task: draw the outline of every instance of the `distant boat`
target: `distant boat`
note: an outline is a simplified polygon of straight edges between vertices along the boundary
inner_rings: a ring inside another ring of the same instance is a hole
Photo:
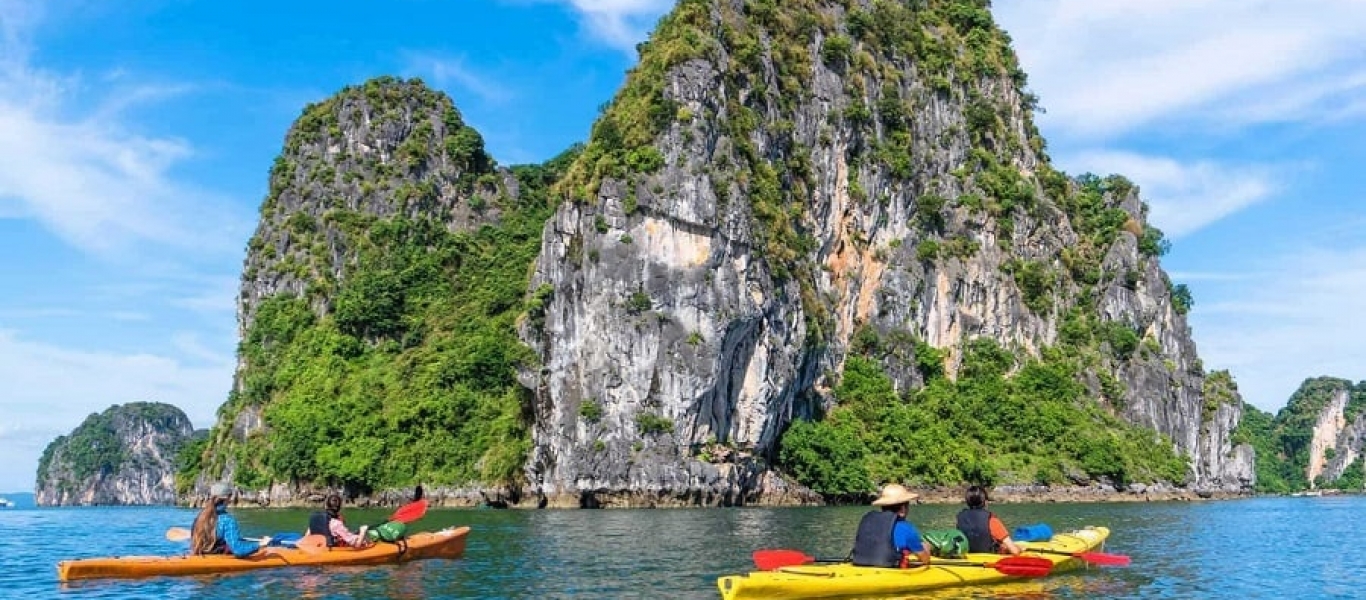
[[[7,499],[0,496],[0,508],[10,508],[14,507],[14,503]]]

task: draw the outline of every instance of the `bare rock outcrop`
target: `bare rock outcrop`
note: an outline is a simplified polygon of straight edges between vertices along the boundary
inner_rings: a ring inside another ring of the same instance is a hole
[[[41,506],[169,505],[176,503],[176,455],[196,435],[189,420],[181,410],[173,406],[159,403],[136,402],[112,407],[103,412],[91,415],[69,435],[58,437],[44,450],[37,473],[36,503]]]

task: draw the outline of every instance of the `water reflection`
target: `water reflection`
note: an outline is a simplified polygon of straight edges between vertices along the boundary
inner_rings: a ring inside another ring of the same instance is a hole
[[[62,587],[55,581],[55,563],[59,559],[111,555],[184,553],[185,546],[163,539],[167,526],[187,526],[195,512],[187,509],[73,509],[0,512],[0,596],[30,599],[52,597],[101,600],[223,598],[302,600],[318,598],[640,598],[717,599],[716,577],[752,570],[751,553],[760,548],[793,548],[821,557],[841,557],[848,552],[856,524],[868,507],[565,511],[433,510],[414,529],[434,530],[453,525],[472,526],[465,559],[362,568],[286,568],[230,576],[82,582]],[[1092,524],[1109,526],[1114,531],[1105,551],[1132,556],[1130,568],[1095,568],[995,586],[917,594],[917,598],[950,599],[1041,600],[1085,598],[1359,598],[1366,583],[1366,547],[1355,543],[1354,518],[1366,508],[1366,496],[1271,498],[1209,503],[1077,504],[999,504],[992,507],[1011,526],[1047,522],[1059,531]],[[247,535],[299,530],[307,521],[307,510],[245,510],[237,512]],[[911,509],[910,519],[923,529],[951,527],[957,506],[919,505]],[[387,517],[387,511],[347,511],[348,521],[371,524]],[[107,534],[97,540],[85,533],[98,530]]]

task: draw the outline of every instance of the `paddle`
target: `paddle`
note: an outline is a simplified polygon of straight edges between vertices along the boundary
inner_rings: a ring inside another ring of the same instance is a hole
[[[191,530],[183,527],[170,527],[165,534],[166,539],[170,541],[180,542],[190,540],[192,536]],[[251,541],[260,541],[261,538],[242,538]]]
[[[791,566],[817,562],[840,562],[828,560],[823,561],[798,550],[788,549],[773,549],[769,550],[758,550],[753,553],[753,560],[758,570],[769,571],[786,566]]]
[[[165,536],[167,540],[179,542],[180,541],[187,541],[192,537],[192,533],[189,529],[181,527],[171,527],[166,532]]]
[[[983,563],[945,560],[939,559],[932,562],[930,566],[940,565],[949,566],[992,568],[1006,575],[1022,577],[1041,577],[1049,574],[1053,566],[1051,561],[1037,557],[1014,556],[1002,558],[996,561]],[[753,559],[757,568],[768,571],[784,567],[821,562],[844,562],[838,559],[819,559],[797,550],[787,549],[756,550],[753,554]]]
[[[1129,566],[1131,562],[1130,556],[1095,552],[1071,552],[1047,549],[1027,548],[1026,552],[1050,554],[1068,556],[1080,559],[1090,564],[1109,566]]]
[[[293,547],[311,554],[315,554],[327,550],[326,538],[321,535],[314,534],[305,536],[295,542]],[[170,527],[165,534],[166,539],[178,542],[189,541],[193,535],[189,529],[181,527]],[[251,541],[259,542],[262,538],[242,538]]]
[[[428,507],[428,502],[424,497],[423,489],[421,485],[415,487],[414,500],[396,510],[389,520],[396,521],[408,524],[418,520],[424,516]]]
[[[1052,561],[1037,557],[1015,556],[1007,556],[992,562],[979,563],[971,562],[961,562],[937,559],[929,566],[955,566],[992,568],[1005,575],[1021,577],[1043,577],[1049,575],[1053,566]]]

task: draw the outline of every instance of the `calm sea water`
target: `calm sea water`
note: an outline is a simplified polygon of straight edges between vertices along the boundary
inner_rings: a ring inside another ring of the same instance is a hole
[[[63,558],[181,553],[186,546],[163,539],[166,527],[190,525],[194,512],[184,508],[116,508],[0,510],[0,598],[134,599],[237,598],[298,600],[309,598],[718,598],[716,576],[750,570],[753,549],[791,547],[822,557],[845,555],[862,507],[563,511],[433,510],[414,527],[433,530],[450,525],[472,526],[466,558],[456,561],[426,561],[386,567],[319,569],[281,569],[226,576],[58,584],[54,564]],[[1366,496],[1307,498],[1268,498],[1202,503],[995,505],[1009,526],[1045,521],[1059,531],[1091,524],[1109,526],[1113,532],[1105,551],[1131,555],[1133,567],[1097,568],[1001,586],[937,593],[934,598],[1020,599],[1091,598],[1366,598],[1366,550],[1356,518],[1366,511]],[[308,514],[300,510],[238,510],[247,536],[302,529]],[[912,508],[911,520],[923,528],[950,527],[957,507],[924,505]],[[349,520],[356,524],[383,519],[381,511],[350,511]]]

